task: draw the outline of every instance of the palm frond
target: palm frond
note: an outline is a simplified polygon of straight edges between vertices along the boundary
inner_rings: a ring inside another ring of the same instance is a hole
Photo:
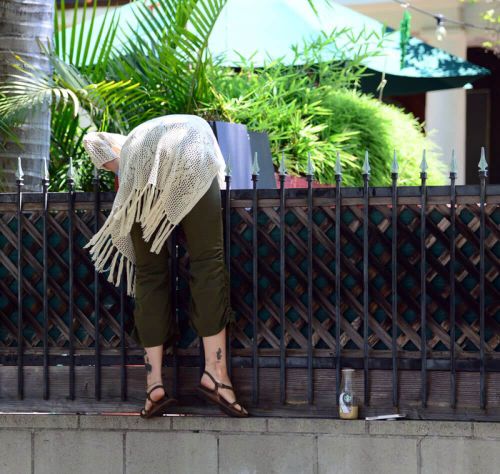
[[[68,187],[68,179],[67,174],[69,167],[71,156],[73,164],[75,189],[81,191],[91,191],[93,187],[94,166],[88,158],[85,150],[83,146],[83,140],[84,136],[92,127],[91,125],[82,127],[80,117],[73,117],[71,110],[67,109],[61,110],[53,110],[51,122],[51,145],[49,169],[51,191],[67,191]],[[101,175],[101,190],[114,190],[114,177],[109,173],[105,173]]]
[[[227,0],[206,0],[201,2],[197,0],[159,0],[152,11],[142,3],[137,9],[136,18],[138,26],[130,35],[125,46],[125,56],[118,60],[119,64],[115,66],[114,72],[121,78],[130,77],[144,85],[146,89],[157,93],[155,97],[162,96],[160,101],[168,111],[174,113],[180,111],[187,113],[194,111],[199,99],[210,92],[206,76],[205,64],[207,60],[206,51],[210,34]],[[154,98],[149,104],[154,106]]]
[[[117,81],[103,81],[96,83],[91,82],[73,66],[65,63],[55,55],[46,51],[55,74],[49,75],[36,66],[30,64],[16,55],[17,62],[12,65],[23,74],[11,75],[11,80],[0,85],[0,116],[15,120],[22,121],[35,109],[50,102],[56,110],[70,108],[74,117],[78,115],[81,108],[87,110],[92,118],[102,118],[105,114],[117,129],[123,128],[119,115],[112,112],[121,108],[133,107],[134,103],[142,97],[143,93],[140,89],[140,85],[129,80]]]
[[[81,70],[86,70],[103,77],[106,66],[113,53],[113,43],[118,29],[119,17],[116,10],[112,11],[110,7],[110,0],[108,0],[103,19],[99,27],[96,28],[97,0],[93,0],[90,15],[88,15],[87,1],[82,0],[83,7],[81,19],[79,16],[80,4],[79,0],[75,1],[71,30],[69,34],[66,30],[66,16],[65,1],[61,0],[60,12],[55,8],[54,23],[54,50],[56,55],[67,63],[76,67]]]
[[[11,142],[15,143],[20,146],[20,142],[14,130],[15,126],[20,124],[17,121],[10,119],[3,114],[0,118],[0,150],[5,148],[6,143]],[[5,97],[0,93],[0,101]]]

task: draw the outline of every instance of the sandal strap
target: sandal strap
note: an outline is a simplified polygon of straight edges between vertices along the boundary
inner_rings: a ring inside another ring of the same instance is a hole
[[[158,388],[163,388],[166,395],[166,391],[165,388],[163,384],[159,384],[155,386],[147,392],[147,397],[151,402],[156,403],[157,401],[151,399],[150,394],[155,390]]]
[[[212,381],[213,381],[216,386],[217,386],[218,382],[207,370],[204,370],[204,374],[207,374]]]
[[[230,389],[234,391],[233,387],[225,384],[216,380],[208,371],[204,370],[204,374],[205,372],[213,382],[215,385],[217,387]]]

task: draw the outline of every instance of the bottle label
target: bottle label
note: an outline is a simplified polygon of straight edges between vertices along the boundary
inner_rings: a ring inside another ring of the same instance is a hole
[[[351,394],[347,392],[343,392],[340,394],[340,398],[339,402],[341,412],[347,414],[351,412],[351,408],[352,398]]]

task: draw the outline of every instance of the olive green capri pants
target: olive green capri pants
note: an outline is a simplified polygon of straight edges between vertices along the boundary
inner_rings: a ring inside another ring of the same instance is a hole
[[[189,321],[191,326],[199,336],[203,337],[217,334],[229,323],[234,323],[234,314],[230,306],[228,273],[225,266],[220,190],[216,176],[208,190],[179,224],[184,232],[190,264],[190,291],[191,295]],[[171,304],[170,265],[170,257],[167,242],[158,254],[150,252],[150,243],[143,241],[140,223],[136,222],[132,226],[131,233],[136,259],[136,288],[134,312],[135,325],[132,336],[143,348],[166,344],[168,348],[179,339],[180,335]]]

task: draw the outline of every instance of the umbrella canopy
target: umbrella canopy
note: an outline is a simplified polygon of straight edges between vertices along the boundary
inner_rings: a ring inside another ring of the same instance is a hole
[[[230,66],[237,65],[242,57],[251,58],[254,66],[260,66],[271,59],[282,58],[285,63],[291,63],[296,56],[290,47],[321,36],[322,32],[329,33],[335,29],[349,28],[354,35],[362,34],[365,51],[378,53],[362,61],[372,74],[361,81],[364,92],[375,92],[384,73],[387,83],[384,91],[385,95],[398,95],[461,87],[489,73],[487,69],[475,65],[463,59],[431,46],[415,38],[410,38],[404,61],[404,67],[401,67],[400,34],[396,31],[386,31],[380,49],[380,40],[384,27],[380,22],[340,5],[324,0],[315,0],[316,15],[306,0],[228,0],[210,36],[208,48],[213,55],[224,55],[223,64]],[[140,33],[140,26],[135,15],[142,1],[154,12],[155,2],[151,0],[140,0],[118,8],[120,26],[114,40],[115,50],[119,53],[124,51],[124,46],[134,31]],[[324,50],[322,60],[335,59],[345,57],[341,42],[337,42],[335,46]],[[112,22],[109,15],[105,20],[103,16],[96,18],[94,30],[98,31],[99,22]],[[69,27],[64,33],[69,40],[70,31]]]

